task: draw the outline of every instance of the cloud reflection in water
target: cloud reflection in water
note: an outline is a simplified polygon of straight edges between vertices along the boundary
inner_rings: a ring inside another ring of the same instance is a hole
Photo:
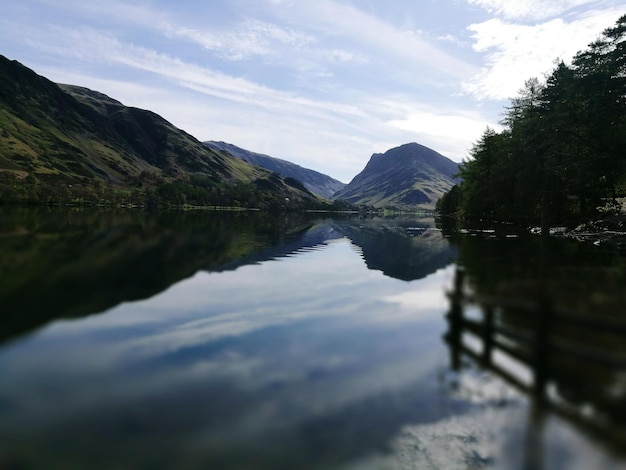
[[[46,435],[55,428],[57,452],[76,447],[76,439],[97,455],[105,443],[128,446],[130,454],[138,459],[144,444],[156,449],[166,433],[171,445],[157,451],[166,459],[189,458],[226,466],[238,460],[238,452],[269,454],[280,452],[281,463],[316,457],[321,461],[350,458],[383,446],[404,422],[437,419],[438,412],[430,406],[437,392],[433,377],[445,359],[445,350],[439,339],[444,326],[441,314],[444,287],[451,279],[450,267],[417,282],[402,282],[364,268],[364,264],[347,239],[340,239],[314,250],[221,273],[200,272],[148,300],[121,304],[104,314],[79,320],[56,321],[47,328],[4,349],[0,357],[0,372],[6,379],[0,385],[0,402],[10,405],[0,432],[4,436],[9,426],[27,427],[31,440],[46,449]],[[335,433],[342,443],[327,436]],[[350,438],[352,428],[360,430]]]

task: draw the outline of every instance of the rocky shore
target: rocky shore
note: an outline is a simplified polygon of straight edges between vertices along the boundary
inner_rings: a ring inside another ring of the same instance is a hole
[[[626,213],[621,214],[602,219],[590,221],[580,225],[571,230],[556,231],[555,235],[573,238],[582,241],[591,241],[597,244],[608,242],[617,244],[626,249]]]

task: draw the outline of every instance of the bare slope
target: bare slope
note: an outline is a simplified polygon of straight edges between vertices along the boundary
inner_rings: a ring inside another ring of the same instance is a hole
[[[389,150],[383,154],[373,154],[365,168],[343,189],[334,195],[334,199],[342,199],[355,204],[364,204],[378,207],[389,206],[434,208],[436,201],[449,189],[454,185],[454,176],[458,171],[458,164],[427,147],[416,143],[410,143]]]

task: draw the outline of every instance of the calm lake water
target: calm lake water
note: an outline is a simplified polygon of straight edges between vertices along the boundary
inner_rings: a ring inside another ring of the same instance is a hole
[[[429,219],[343,218],[293,214],[274,217],[253,213],[162,213],[40,210],[3,211],[0,222],[0,468],[157,468],[267,469],[622,468],[626,414],[626,343],[618,322],[626,317],[623,289],[626,272],[626,253],[617,246],[523,236],[497,230],[453,232]],[[506,302],[529,302],[535,299],[601,319],[608,319],[611,328],[597,331],[585,323],[580,332],[555,314],[546,335],[528,313],[521,315]],[[495,301],[495,325],[479,328],[484,304],[467,305],[460,316],[451,315],[455,290]],[[550,338],[536,347],[524,337]],[[530,364],[505,352],[530,356]],[[495,341],[487,340],[486,331],[496,331]],[[556,344],[570,352],[556,354]],[[456,269],[462,267],[463,285]],[[559,331],[564,338],[550,340]]]

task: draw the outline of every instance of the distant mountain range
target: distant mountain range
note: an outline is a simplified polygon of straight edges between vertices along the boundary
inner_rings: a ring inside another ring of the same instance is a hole
[[[416,143],[410,143],[389,150],[383,154],[373,154],[366,166],[348,185],[333,196],[337,199],[342,199],[355,204],[362,204],[383,207],[395,206],[399,207],[416,206],[432,209],[439,198],[455,184],[454,176],[458,171],[458,164],[427,147]]]
[[[112,198],[147,199],[179,203],[191,202],[203,204],[240,205],[251,207],[280,207],[288,202],[291,207],[307,207],[318,206],[323,203],[293,179],[286,179],[259,167],[247,163],[227,153],[211,149],[153,112],[127,106],[101,93],[77,86],[55,84],[19,63],[0,56],[0,202],[63,203],[89,200],[98,203]]]
[[[330,198],[337,192],[344,188],[346,184],[339,181],[319,172],[305,168],[285,160],[254,152],[241,148],[229,143],[213,141],[207,141],[203,143],[208,147],[214,150],[227,152],[236,157],[255,165],[257,165],[286,177],[291,177],[301,181],[308,190],[323,197]]]
[[[437,199],[454,185],[454,176],[458,171],[458,164],[427,147],[416,143],[406,144],[390,150],[383,154],[374,154],[362,172],[347,185],[328,176],[284,160],[246,150],[229,143],[212,141],[203,143],[213,150],[226,152],[236,157],[275,172],[283,176],[297,178],[310,191],[325,197],[347,201],[351,203],[383,207],[411,207],[434,208]]]
[[[152,202],[163,203],[209,205],[230,205],[265,208],[334,208],[322,198],[378,207],[415,207],[433,208],[438,198],[452,187],[459,165],[430,149],[416,143],[406,144],[381,154],[374,154],[364,169],[347,185],[326,175],[280,159],[246,150],[229,143],[213,141],[201,142],[151,111],[126,106],[102,93],[78,86],[55,84],[19,63],[0,56],[0,203],[98,203],[123,200],[145,204]]]

